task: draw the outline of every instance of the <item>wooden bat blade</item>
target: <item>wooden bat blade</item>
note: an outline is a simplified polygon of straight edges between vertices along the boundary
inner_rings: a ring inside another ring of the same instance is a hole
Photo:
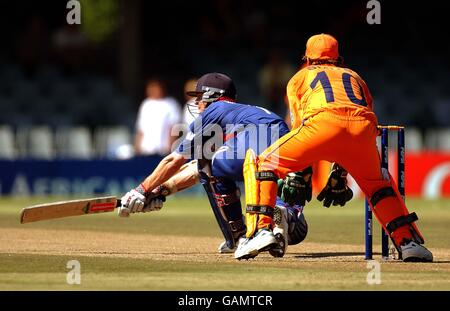
[[[24,208],[21,213],[20,220],[21,224],[32,222],[40,221],[44,220],[74,216],[97,213],[112,212],[116,207],[120,206],[120,200],[113,196],[106,197],[102,197],[58,202],[36,205]]]

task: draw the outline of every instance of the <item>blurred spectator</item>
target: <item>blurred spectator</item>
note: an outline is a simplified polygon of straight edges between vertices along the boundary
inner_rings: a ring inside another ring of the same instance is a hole
[[[186,94],[187,91],[195,90],[196,86],[197,80],[198,79],[192,78],[185,82],[184,89],[185,104],[183,108],[183,123],[187,124],[188,125],[192,123],[196,117],[196,115],[195,115],[197,111],[192,111],[196,108],[193,105],[195,101],[195,97],[192,97]]]
[[[180,121],[179,103],[173,98],[167,96],[165,84],[160,79],[150,79],[146,85],[146,94],[147,98],[143,101],[139,109],[136,125],[135,150],[137,155],[145,155],[158,154],[163,155],[169,153],[173,142],[179,137],[171,135],[172,127]]]
[[[284,102],[284,98],[287,84],[296,71],[295,67],[283,60],[281,51],[274,49],[269,54],[267,62],[259,72],[259,79],[260,91],[264,98],[264,106],[282,116],[286,113],[286,107]]]

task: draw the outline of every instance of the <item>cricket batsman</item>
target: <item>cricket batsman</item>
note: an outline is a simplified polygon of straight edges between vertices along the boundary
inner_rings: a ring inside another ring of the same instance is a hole
[[[200,114],[190,126],[190,132],[174,152],[164,158],[153,172],[137,187],[131,190],[121,198],[122,205],[119,209],[119,215],[127,217],[130,213],[154,211],[161,209],[166,196],[190,187],[200,181],[205,189],[214,214],[225,239],[219,247],[220,253],[233,252],[241,237],[245,235],[246,229],[241,205],[239,188],[235,182],[243,180],[243,167],[246,151],[250,148],[260,153],[282,136],[289,132],[288,126],[281,117],[261,107],[241,104],[236,102],[236,89],[234,83],[228,76],[218,73],[209,73],[199,79],[195,89],[187,94],[196,97],[196,105]],[[311,178],[312,170],[309,168],[303,171],[291,174],[284,180],[280,180],[280,196],[284,201],[279,198],[275,212],[274,242],[266,247],[274,257],[282,257],[286,250],[287,245],[300,243],[307,235],[307,224],[302,212],[305,202],[311,200]],[[186,159],[192,160],[186,163]]]
[[[415,213],[409,213],[398,191],[394,181],[387,170],[382,170],[376,142],[377,132],[377,118],[373,111],[373,99],[365,82],[356,72],[344,67],[339,53],[337,40],[327,33],[311,36],[307,42],[303,66],[291,79],[286,87],[292,121],[292,130],[277,141],[257,157],[252,150],[248,150],[244,166],[244,174],[246,194],[246,240],[240,243],[235,253],[235,259],[253,258],[275,240],[273,232],[273,210],[277,196],[277,181],[289,173],[303,170],[319,160],[324,160],[337,163],[351,174],[369,200],[371,209],[384,229],[389,235],[404,261],[429,262],[433,260],[432,253],[423,246],[424,239],[414,222],[418,219]]]

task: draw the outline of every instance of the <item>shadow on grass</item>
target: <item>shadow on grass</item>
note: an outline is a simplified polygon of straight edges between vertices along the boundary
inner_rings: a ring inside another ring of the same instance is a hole
[[[338,257],[353,257],[358,256],[362,258],[364,258],[365,254],[364,252],[320,252],[318,253],[304,253],[300,254],[300,253],[294,255],[294,258],[303,259],[321,258]],[[431,263],[434,264],[446,264],[450,263],[450,261],[446,260],[435,260]],[[390,259],[389,262],[394,262],[403,263],[403,261],[402,260],[394,259]],[[380,253],[374,252],[373,255],[375,256],[379,256],[382,254]]]
[[[338,257],[350,257],[359,256],[364,257],[365,253],[363,252],[320,252],[316,253],[306,253],[298,254],[293,257],[301,259],[304,258],[317,258]],[[378,253],[374,253],[375,256]]]

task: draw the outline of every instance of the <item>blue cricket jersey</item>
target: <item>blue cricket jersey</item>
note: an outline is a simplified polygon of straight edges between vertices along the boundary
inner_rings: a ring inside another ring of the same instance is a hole
[[[210,104],[189,126],[190,133],[177,149],[177,152],[190,159],[202,157],[204,152],[203,147],[215,134],[217,139],[218,134],[222,135],[222,143],[235,136],[239,133],[253,127],[258,131],[260,125],[279,130],[278,138],[284,135],[289,131],[288,127],[282,118],[276,114],[264,108],[256,106],[249,105],[222,100]],[[216,149],[220,147],[215,143],[213,147]],[[221,133],[216,132],[221,130]]]

